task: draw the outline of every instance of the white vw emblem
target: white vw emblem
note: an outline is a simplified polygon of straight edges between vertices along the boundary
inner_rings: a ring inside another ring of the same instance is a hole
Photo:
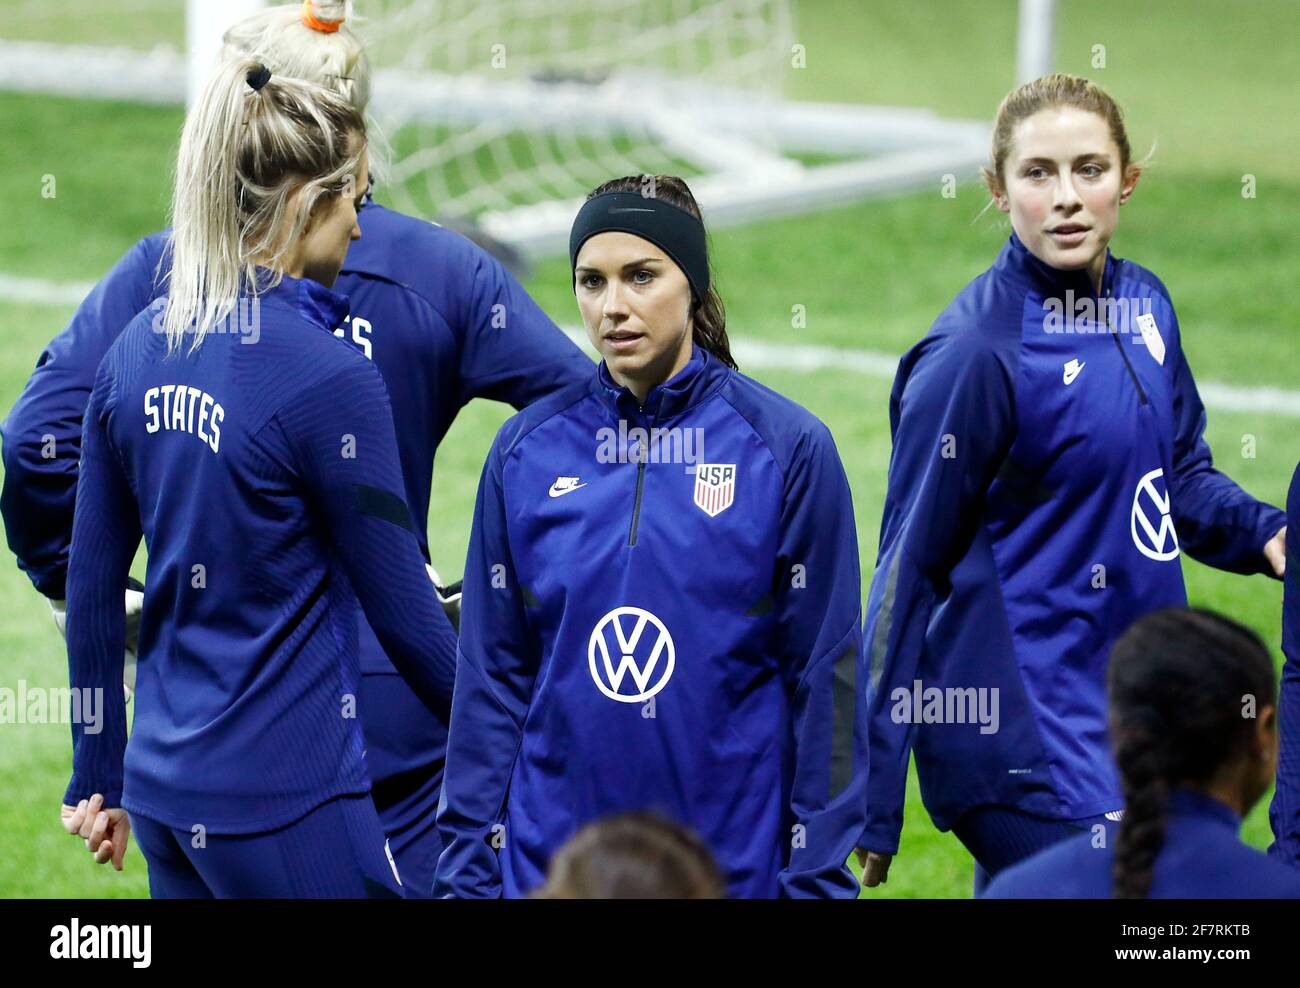
[[[602,617],[591,634],[588,651],[590,672],[594,681],[603,694],[620,702],[633,703],[647,700],[663,689],[672,675],[675,664],[675,649],[671,636],[662,621],[647,610],[630,606],[615,608]],[[629,672],[638,692],[634,694],[620,692],[621,683]],[[646,634],[648,624],[655,630],[650,634]]]
[[[1163,476],[1163,470],[1158,468],[1145,474],[1139,481],[1133,500],[1131,515],[1131,535],[1139,551],[1149,558],[1159,561],[1169,561],[1179,556],[1178,540],[1170,512],[1170,498],[1167,492],[1162,492],[1155,482]],[[1143,508],[1143,496],[1145,492],[1148,503],[1159,511],[1159,529],[1152,524]],[[1166,550],[1166,545],[1171,543],[1171,547]]]

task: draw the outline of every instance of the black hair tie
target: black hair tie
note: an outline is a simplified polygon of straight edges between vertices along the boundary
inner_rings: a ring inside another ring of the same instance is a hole
[[[264,64],[260,64],[249,71],[246,77],[246,81],[253,91],[258,91],[264,87],[270,79],[272,74],[270,70]]]

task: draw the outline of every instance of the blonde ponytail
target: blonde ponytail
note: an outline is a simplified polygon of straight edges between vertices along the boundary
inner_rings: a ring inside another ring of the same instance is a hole
[[[178,349],[188,333],[195,335],[191,349],[198,347],[206,333],[229,317],[240,294],[257,292],[278,284],[283,259],[303,235],[319,201],[347,190],[365,149],[365,118],[349,102],[325,88],[289,78],[266,77],[266,68],[254,58],[223,61],[188,115],[182,133],[172,205],[172,245],[168,300],[163,323],[171,350]],[[258,266],[270,270],[258,284]]]

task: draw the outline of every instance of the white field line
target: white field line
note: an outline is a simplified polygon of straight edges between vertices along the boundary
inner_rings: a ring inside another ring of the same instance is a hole
[[[882,352],[815,345],[778,344],[756,339],[732,339],[732,353],[743,370],[764,369],[810,374],[828,371],[846,372],[893,381],[899,358]],[[1200,381],[1197,386],[1202,400],[1208,409],[1227,412],[1251,412],[1290,418],[1300,418],[1300,391],[1268,387],[1241,387],[1210,381]],[[569,327],[564,331],[590,354],[594,354],[584,331]]]
[[[897,357],[883,352],[808,344],[781,344],[753,339],[734,339],[732,351],[743,369],[775,370],[806,374],[825,372],[844,372],[891,381],[897,368]],[[1202,398],[1208,409],[1229,412],[1250,412],[1290,418],[1300,418],[1300,391],[1269,387],[1241,387],[1203,380],[1198,386]],[[0,274],[0,301],[53,306],[76,306],[94,286],[91,282],[54,282],[43,279]],[[594,353],[583,331],[569,326],[564,331],[589,353]]]
[[[16,276],[0,273],[0,301],[61,306],[76,306],[82,301],[94,286],[95,282],[53,282],[43,279]]]

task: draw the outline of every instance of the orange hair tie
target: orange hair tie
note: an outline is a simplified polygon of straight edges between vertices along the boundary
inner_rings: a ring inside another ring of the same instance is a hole
[[[315,16],[312,6],[311,0],[304,0],[301,16],[302,23],[312,29],[324,33],[336,33],[342,25],[342,21],[334,22],[322,21]]]

